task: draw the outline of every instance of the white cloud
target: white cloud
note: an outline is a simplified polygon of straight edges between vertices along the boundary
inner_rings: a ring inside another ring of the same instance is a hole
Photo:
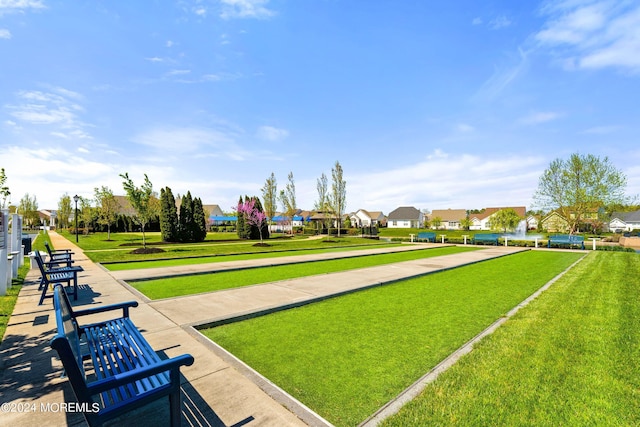
[[[597,68],[616,67],[640,73],[640,5],[636,2],[618,2],[607,0],[598,1],[566,1],[555,4],[549,2],[542,10],[542,14],[550,16],[545,27],[534,36],[540,45],[554,48],[554,54],[560,55],[561,61],[568,68]]]
[[[153,148],[157,154],[162,155],[156,159],[164,164],[173,160],[170,156],[176,153],[190,155],[196,158],[212,157],[216,158],[220,157],[229,158],[233,160],[240,161],[252,158],[258,153],[243,148],[237,144],[236,139],[239,135],[235,131],[226,129],[222,130],[199,127],[161,127],[139,133],[132,138],[132,142]]]
[[[474,127],[468,124],[464,123],[460,123],[456,125],[456,131],[460,132],[461,133],[467,133],[472,132],[476,129]]]
[[[504,15],[500,15],[492,19],[488,24],[490,28],[496,30],[508,27],[512,24],[511,20]]]
[[[529,204],[540,174],[546,165],[542,158],[516,155],[506,155],[502,158],[496,158],[492,155],[449,154],[437,149],[433,154],[420,162],[389,170],[347,177],[347,191],[350,198],[349,209],[354,210],[359,208],[391,210],[404,205],[412,205],[419,209],[440,209],[451,208],[470,209],[490,206],[521,205]]]
[[[69,139],[88,139],[92,136],[84,130],[88,125],[80,120],[80,114],[84,113],[84,108],[77,101],[82,100],[83,96],[76,92],[60,87],[50,87],[47,92],[37,90],[25,91],[19,91],[16,95],[16,103],[3,106],[9,111],[10,116],[26,125],[42,126],[45,131],[52,135]],[[30,130],[34,130],[34,126],[25,126]]]
[[[533,125],[548,122],[559,119],[564,114],[556,112],[534,112],[520,119],[518,122],[522,124],[529,125]]]
[[[597,126],[585,130],[581,133],[585,134],[604,135],[613,133],[619,130],[621,128],[618,126]]]
[[[497,97],[508,87],[522,74],[526,71],[529,65],[529,59],[528,61],[529,52],[518,47],[518,57],[513,57],[508,59],[509,65],[496,67],[495,71],[491,77],[485,81],[480,89],[473,97],[477,100],[491,100]]]
[[[46,8],[42,0],[0,0],[0,15],[7,13],[25,13],[23,12],[30,9],[33,10],[42,9]]]
[[[223,19],[242,18],[251,18],[264,19],[269,18],[275,15],[275,12],[267,8],[266,6],[270,0],[221,0],[223,7],[222,11],[220,15]]]
[[[478,17],[477,17],[472,20],[472,25],[481,25],[483,22],[482,18]]]
[[[270,126],[260,126],[257,131],[257,136],[262,139],[274,142],[284,139],[288,137],[289,133],[286,129],[282,129]]]
[[[11,39],[12,37],[12,36],[11,32],[7,29],[1,29],[0,27],[0,39]]]

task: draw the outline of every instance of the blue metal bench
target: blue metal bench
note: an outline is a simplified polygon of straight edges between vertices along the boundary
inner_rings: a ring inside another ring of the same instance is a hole
[[[491,233],[478,233],[473,236],[472,241],[473,244],[477,244],[481,243],[482,244],[489,243],[493,245],[498,245],[498,240],[501,236],[499,234]]]
[[[129,308],[139,305],[134,301],[74,311],[62,285],[54,286],[54,306],[56,318],[57,332],[50,345],[58,354],[77,400],[89,426],[99,426],[104,422],[163,397],[169,397],[171,426],[179,426],[181,421],[180,367],[193,365],[194,358],[187,354],[164,360],[153,350],[129,318]],[[122,317],[84,326],[79,325],[77,317],[122,309]],[[91,369],[84,370],[89,364]]]
[[[572,235],[553,235],[549,237],[547,246],[550,248],[554,245],[561,246],[567,246],[571,247],[574,246],[578,246],[582,249],[585,250],[584,240],[584,236]]]
[[[432,232],[418,232],[416,240],[418,241],[422,241],[424,240],[428,242],[432,242],[435,243],[436,235],[436,233]]]
[[[73,262],[71,259],[73,254],[74,253],[67,249],[63,250],[59,250],[53,251],[47,241],[43,243],[49,256],[50,260],[54,261],[54,260],[62,262],[66,262],[68,261]]]
[[[82,266],[72,266],[56,267],[61,263],[57,261],[44,262],[39,251],[35,250],[33,254],[41,274],[39,289],[41,292],[41,296],[39,301],[39,305],[42,305],[44,299],[53,297],[53,295],[47,295],[47,292],[50,287],[57,283],[67,283],[69,287],[73,286],[71,293],[73,294],[75,300],[77,300],[78,292],[77,273],[83,271]],[[65,260],[62,264],[68,264]]]

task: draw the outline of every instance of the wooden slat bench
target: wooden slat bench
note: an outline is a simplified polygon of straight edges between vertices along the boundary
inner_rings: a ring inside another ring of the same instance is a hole
[[[549,236],[547,245],[549,249],[554,245],[559,247],[564,246],[572,247],[577,246],[584,250],[585,249],[584,240],[583,236],[574,235],[568,234],[570,235],[555,235]]]
[[[54,295],[48,295],[47,292],[51,286],[57,283],[67,283],[70,288],[75,300],[77,300],[78,292],[77,273],[83,271],[82,266],[54,267],[58,264],[56,261],[50,262],[44,262],[38,250],[36,250],[33,254],[41,274],[41,278],[39,288],[41,295],[39,302],[40,306],[46,298],[52,298]]]
[[[169,399],[171,426],[179,426],[181,421],[180,367],[193,365],[194,358],[187,354],[164,360],[154,351],[129,318],[129,308],[139,305],[134,301],[75,311],[72,307],[63,286],[58,284],[54,288],[54,306],[56,318],[57,333],[51,342],[51,347],[58,353],[80,408],[86,409],[83,413],[89,426],[99,426],[104,422],[164,397]],[[78,322],[77,317],[122,309],[122,317],[82,326]]]
[[[417,235],[417,241],[420,241],[425,240],[429,242],[435,243],[436,235],[436,233],[432,232],[419,232]]]
[[[486,243],[490,243],[494,245],[498,245],[498,240],[501,236],[499,234],[491,233],[478,233],[473,236],[472,243],[475,244],[482,243],[482,244]]]

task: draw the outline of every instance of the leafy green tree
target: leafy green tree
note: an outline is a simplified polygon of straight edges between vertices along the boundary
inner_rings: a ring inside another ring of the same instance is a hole
[[[0,207],[1,209],[5,209],[7,200],[11,194],[9,190],[9,187],[5,185],[7,180],[7,177],[5,173],[5,169],[4,168],[0,168]]]
[[[472,222],[468,215],[466,217],[460,220],[460,225],[461,225],[463,229],[468,231],[472,225]]]
[[[340,236],[340,232],[342,217],[346,208],[346,182],[343,178],[343,170],[339,162],[337,160],[333,169],[332,167],[332,186],[329,201],[333,215],[336,217],[338,232],[338,236]]]
[[[568,223],[571,234],[576,232],[588,212],[601,207],[617,203],[623,203],[626,199],[624,192],[626,187],[626,176],[612,165],[607,157],[601,158],[590,154],[582,155],[575,153],[566,160],[558,158],[552,162],[539,179],[538,187],[534,195],[534,201],[539,207],[548,211],[556,210]]]
[[[433,217],[431,221],[431,225],[437,230],[442,224],[442,218],[437,216],[435,217]]]
[[[119,175],[124,179],[123,184],[123,188],[127,194],[127,198],[136,212],[134,219],[141,227],[143,239],[143,248],[146,248],[145,228],[149,222],[159,214],[159,203],[153,191],[153,187],[147,175],[144,173],[144,183],[139,187],[136,186],[127,173]]]
[[[264,210],[267,217],[267,221],[271,222],[274,216],[277,209],[277,198],[278,200],[277,183],[276,178],[273,171],[270,176],[266,181],[262,189],[262,192],[264,204]]]
[[[505,232],[510,231],[514,231],[517,227],[519,223],[523,218],[519,217],[515,210],[511,208],[506,208],[498,211],[493,214],[490,219],[490,224],[491,228]]]
[[[94,189],[97,212],[97,223],[107,227],[108,235],[106,239],[110,241],[111,225],[115,223],[120,206],[111,189],[105,186]]]
[[[201,242],[205,240],[207,235],[207,223],[206,216],[201,199],[197,197],[193,200],[193,210],[194,232],[194,241]]]
[[[93,223],[97,221],[97,210],[91,206],[91,200],[83,197],[79,197],[79,227],[81,226],[83,229],[83,234],[88,235]]]
[[[24,224],[30,228],[38,225],[40,220],[38,209],[38,205],[35,194],[32,198],[27,192],[20,201],[18,208],[18,212],[23,216],[23,220]]]
[[[162,240],[166,242],[175,242],[179,241],[178,225],[179,223],[177,210],[174,197],[170,188],[167,187],[160,190],[160,224]]]
[[[288,181],[286,185],[285,190],[280,191],[280,198],[283,208],[285,216],[289,219],[291,226],[291,232],[293,235],[293,217],[297,211],[296,200],[296,194],[294,178],[291,171],[288,176]]]
[[[65,228],[69,227],[69,220],[72,215],[72,211],[71,198],[66,192],[58,202],[57,223],[56,225],[61,228]]]

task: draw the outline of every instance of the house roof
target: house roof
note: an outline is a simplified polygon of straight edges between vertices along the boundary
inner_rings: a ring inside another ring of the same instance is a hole
[[[508,209],[513,209],[520,218],[525,218],[526,214],[526,207],[522,206],[516,207],[493,207],[485,208],[484,212],[477,214],[473,214],[471,218],[475,218],[481,220],[485,219],[492,215],[501,210]]]
[[[447,209],[445,210],[433,210],[429,216],[430,220],[437,217],[444,221],[459,221],[467,217],[467,211],[464,209]]]
[[[422,214],[419,210],[414,207],[399,207],[388,214],[388,220],[419,220]]]
[[[640,210],[632,212],[614,212],[612,215],[612,219],[617,218],[627,223],[632,222],[640,222]]]

